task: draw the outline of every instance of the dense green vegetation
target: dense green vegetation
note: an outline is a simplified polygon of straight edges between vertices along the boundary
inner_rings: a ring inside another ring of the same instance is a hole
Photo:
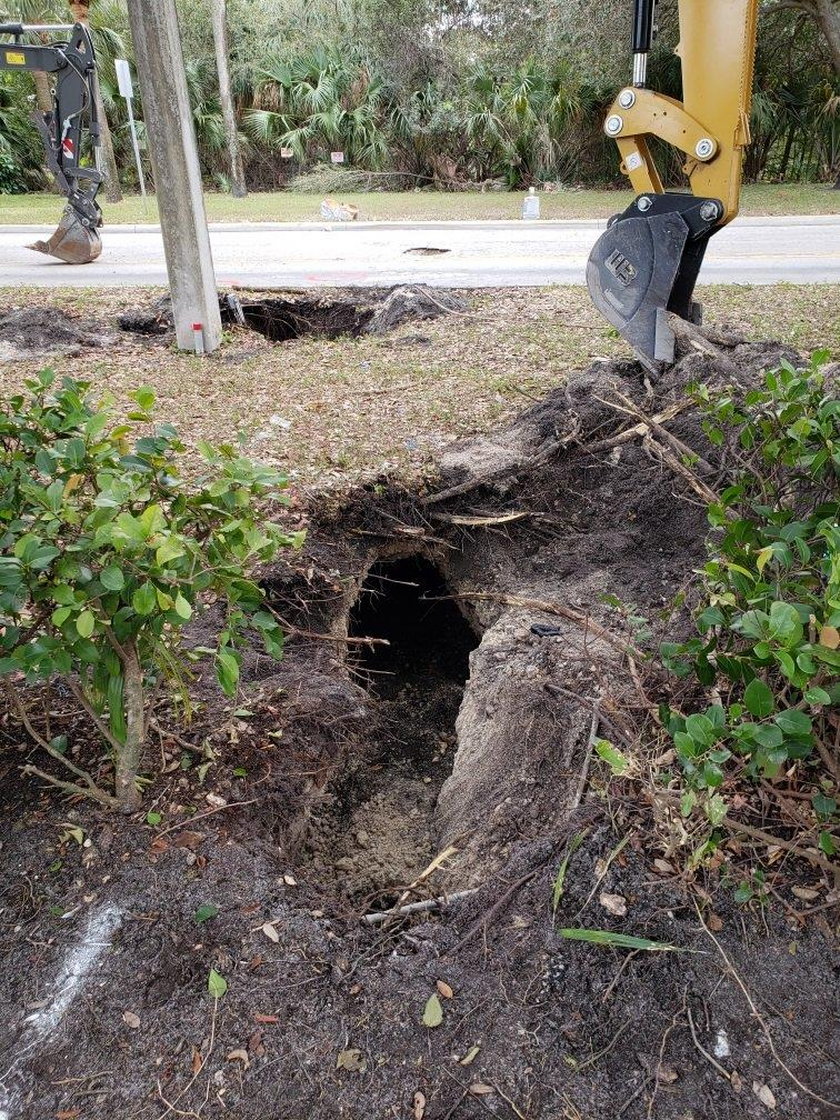
[[[231,81],[249,188],[275,190],[315,171],[319,189],[353,189],[351,182],[330,179],[330,152],[344,151],[345,167],[366,173],[355,189],[460,188],[477,182],[512,188],[547,182],[607,186],[619,180],[614,149],[599,129],[604,111],[628,69],[630,0],[613,0],[594,11],[577,0],[559,6],[544,0],[514,4],[507,0],[397,0],[227,0]],[[836,181],[840,175],[840,88],[835,59],[823,28],[807,7],[771,5],[762,10],[747,179]],[[203,167],[209,184],[224,188],[228,182],[228,153],[219,98],[208,0],[179,0],[188,78]],[[31,76],[0,74],[0,193],[44,185],[38,142],[27,117],[35,92]],[[117,96],[113,57],[132,54],[124,0],[94,0],[89,14],[100,52],[103,96],[122,173],[130,187],[132,172],[124,102]],[[651,61],[651,82],[668,94],[679,96],[675,4],[662,2],[659,18],[661,33]],[[63,0],[7,0],[0,13],[29,19],[68,18]],[[671,160],[670,180],[679,181],[679,161]]]

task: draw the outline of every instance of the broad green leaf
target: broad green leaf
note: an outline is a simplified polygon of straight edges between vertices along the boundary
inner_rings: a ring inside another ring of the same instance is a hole
[[[814,686],[805,691],[804,698],[808,703],[818,705],[831,704],[831,696],[826,690],[818,686]]]
[[[184,620],[188,620],[191,616],[193,612],[190,604],[182,594],[178,592],[174,606],[176,614]]]
[[[811,734],[812,728],[812,719],[805,713],[794,709],[790,709],[779,713],[775,717],[775,723],[786,735],[797,736],[806,736]]]
[[[226,993],[228,989],[228,985],[225,979],[215,968],[211,968],[209,973],[208,982],[208,989],[210,996],[217,1000],[223,997]]]
[[[428,1028],[434,1028],[440,1026],[443,1021],[443,1010],[440,999],[437,994],[432,994],[426,1003],[422,1018],[422,1024]]]
[[[105,588],[110,591],[120,591],[124,587],[125,581],[122,570],[118,565],[112,564],[103,569],[100,573],[99,577],[100,581]]]
[[[156,826],[160,824],[162,820],[162,817],[160,813],[151,810],[146,813],[146,822],[151,826]]]
[[[76,620],[76,628],[80,636],[84,638],[88,638],[92,635],[95,628],[95,617],[88,609],[81,612]]]
[[[218,915],[220,909],[214,904],[209,903],[200,905],[194,914],[193,919],[196,924],[202,924]]]
[[[150,387],[141,387],[130,394],[142,409],[147,412],[153,408],[156,398],[155,392]]]
[[[594,744],[594,748],[599,757],[609,765],[614,775],[619,776],[624,775],[631,767],[631,761],[609,741],[602,739],[597,739]]]
[[[156,604],[156,590],[153,584],[146,582],[139,588],[134,593],[132,597],[132,605],[137,614],[143,616],[149,615],[154,611]]]
[[[744,703],[750,714],[759,719],[765,718],[775,710],[775,700],[772,692],[765,682],[756,677],[747,687],[744,693]]]
[[[227,650],[223,649],[216,654],[216,666],[217,678],[222,689],[226,695],[231,696],[235,693],[240,671],[238,661],[234,654]]]

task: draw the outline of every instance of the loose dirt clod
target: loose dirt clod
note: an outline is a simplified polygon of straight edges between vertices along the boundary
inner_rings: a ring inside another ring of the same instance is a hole
[[[62,311],[40,308],[24,308],[10,311],[0,315],[0,360],[33,359],[55,355],[75,356],[87,348],[97,348],[109,345],[114,341],[113,335],[101,328],[98,324],[77,319]]]

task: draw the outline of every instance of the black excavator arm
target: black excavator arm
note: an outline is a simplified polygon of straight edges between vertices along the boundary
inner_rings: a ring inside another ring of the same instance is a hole
[[[98,232],[103,217],[95,199],[104,175],[97,169],[81,165],[83,139],[86,132],[96,153],[101,142],[95,95],[96,69],[94,49],[89,30],[82,25],[31,25],[8,23],[0,25],[0,69],[12,71],[41,71],[55,76],[53,109],[46,113],[34,112],[33,117],[43,140],[47,165],[69,202],[58,228],[48,241],[37,241],[30,247],[70,263],[88,263],[100,256],[101,244]],[[25,40],[34,34],[40,36],[62,34],[62,41],[32,43]]]

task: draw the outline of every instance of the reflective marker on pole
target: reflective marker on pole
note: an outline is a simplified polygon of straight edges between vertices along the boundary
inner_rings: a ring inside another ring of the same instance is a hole
[[[129,63],[124,59],[115,59],[115,68],[119,93],[126,101],[131,135],[141,194],[145,209],[146,193],[145,182],[138,142],[132,104],[133,92],[133,85]]]

